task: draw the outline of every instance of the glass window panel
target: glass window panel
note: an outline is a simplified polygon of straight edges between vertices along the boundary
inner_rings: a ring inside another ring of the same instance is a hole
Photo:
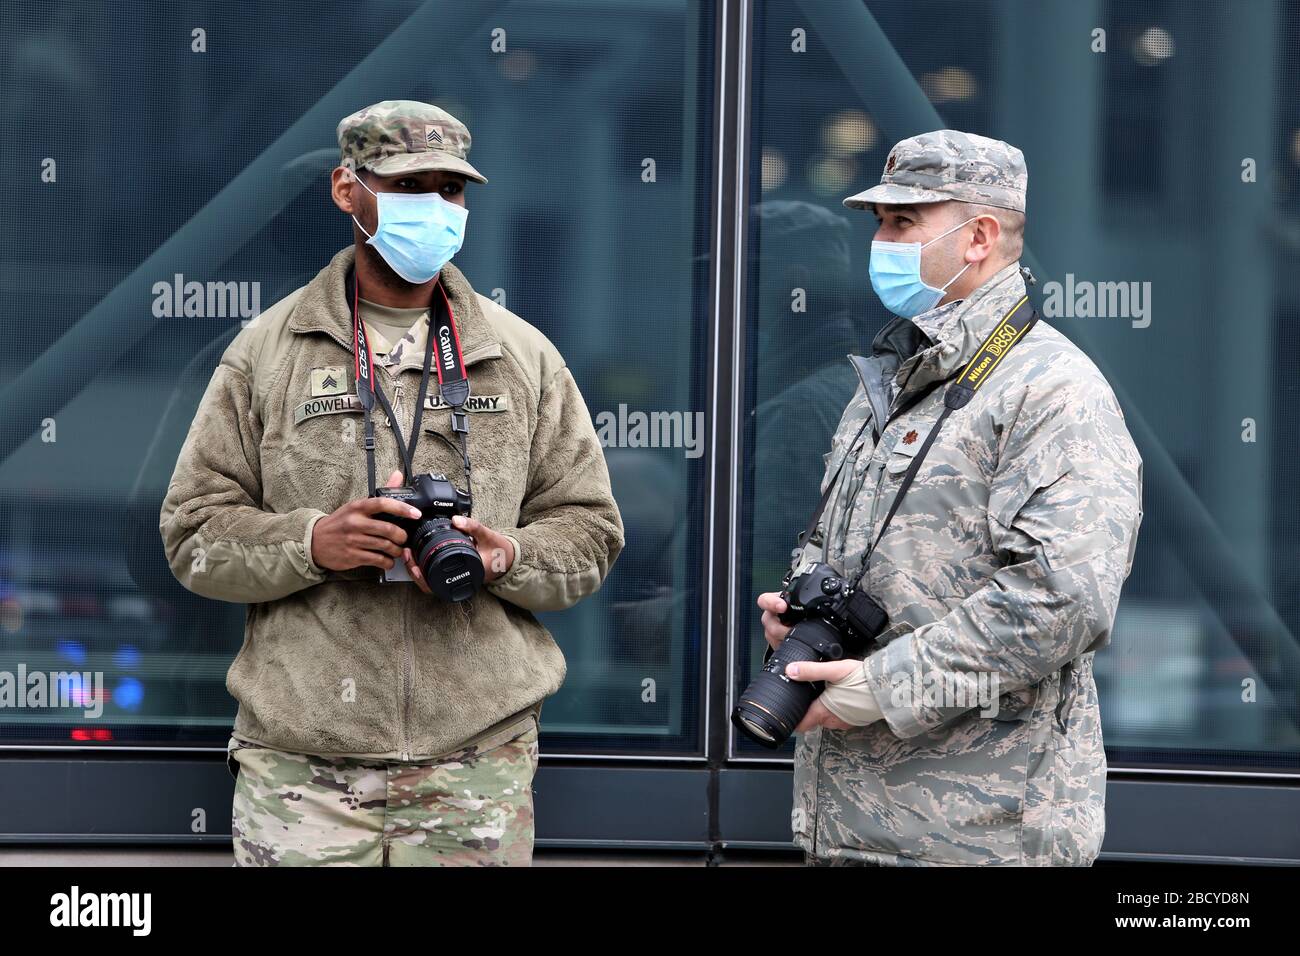
[[[348,221],[328,201],[328,173],[338,160],[334,126],[346,113],[385,98],[435,101],[467,123],[474,137],[473,160],[492,183],[470,189],[468,239],[456,261],[477,288],[543,330],[566,356],[602,435],[629,542],[602,591],[569,612],[542,616],[567,654],[568,681],[544,709],[547,752],[695,753],[699,746],[699,593],[704,495],[701,417],[707,373],[707,241],[712,179],[713,3],[708,1],[340,2],[315,3],[307,17],[301,4],[149,3],[91,7],[69,1],[5,5],[0,106],[12,135],[0,143],[12,224],[0,241],[0,264],[14,332],[0,356],[7,418],[0,458],[0,672],[78,670],[103,673],[103,687],[74,688],[77,708],[0,710],[0,744],[224,745],[235,710],[223,680],[243,634],[244,608],[201,599],[181,589],[165,564],[157,513],[189,423],[218,358],[246,319],[305,283],[352,237]],[[188,281],[239,283],[245,298],[222,314],[160,319],[156,297]],[[667,448],[636,426],[644,418],[667,430]]]
[[[1035,268],[1044,318],[1080,345],[1109,377],[1144,460],[1144,521],[1110,645],[1094,660],[1111,765],[1300,771],[1300,597],[1296,570],[1300,421],[1294,379],[1298,353],[1295,217],[1300,189],[1300,111],[1292,95],[1300,62],[1300,3],[1184,4],[1144,0],[1090,4],[1034,4],[940,0],[924,6],[884,0],[837,4],[757,0],[753,26],[744,391],[741,565],[734,692],[748,683],[763,649],[755,597],[778,587],[792,548],[816,501],[828,436],[855,384],[843,352],[865,353],[887,317],[870,289],[867,267],[874,217],[841,207],[841,199],[878,181],[889,147],[901,138],[944,125],[1005,139],[1024,149],[1030,170],[1026,261]],[[1128,312],[1092,318],[1064,304],[1073,281],[1136,283]],[[768,755],[743,737],[732,744],[744,757]],[[804,312],[792,307],[792,289],[811,285]],[[1102,29],[1106,52],[1093,52]]]

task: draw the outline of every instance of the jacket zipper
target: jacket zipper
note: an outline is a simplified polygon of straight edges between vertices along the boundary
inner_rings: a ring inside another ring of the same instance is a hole
[[[402,605],[403,659],[402,679],[401,760],[408,763],[411,759],[410,722],[409,714],[414,682],[413,663],[414,647],[409,624],[411,593],[415,586],[406,590]],[[401,403],[402,383],[399,372],[395,382],[393,401],[393,410],[404,435],[409,436],[414,423],[414,413],[408,421]],[[411,480],[414,475],[408,475],[406,479]],[[399,462],[402,453],[399,448]]]
[[[879,505],[885,470],[884,462],[881,462],[874,492],[871,512],[868,527],[869,528],[868,547],[870,547],[870,542],[874,542],[878,532],[876,528],[876,522],[879,512]]]
[[[847,529],[852,518],[853,502],[861,491],[862,482],[856,482],[855,476],[861,453],[865,448],[866,436],[864,431],[860,441],[845,449],[845,466],[849,465],[849,456],[852,456],[852,466],[847,468],[841,479],[841,489],[832,499],[830,512],[826,517],[822,551],[823,559],[827,561],[843,559],[843,548],[838,548],[833,556],[831,549],[833,537],[831,532],[835,524],[834,519],[838,511],[842,513],[839,527]],[[850,362],[862,386],[871,416],[875,419],[875,410],[870,401],[870,392],[862,369],[857,362]],[[872,426],[877,436],[882,434],[882,423],[873,420]]]
[[[868,542],[874,542],[877,534],[876,522],[880,511],[879,506],[884,477],[886,473],[886,462],[882,460],[879,464],[879,470],[874,491],[871,512],[869,518],[868,529],[869,535]],[[895,409],[899,407],[898,399],[902,397],[903,388],[895,397],[891,407],[890,415],[885,424],[886,428],[900,419],[893,417]],[[885,428],[881,428],[879,435],[883,439]]]
[[[404,665],[404,693],[402,723],[402,747],[401,760],[405,762],[411,761],[410,721],[409,713],[414,681],[413,666],[413,641],[410,630],[410,616],[409,611],[415,585],[406,590],[406,598],[403,603]]]
[[[812,856],[817,857],[820,809],[822,804],[821,784],[823,752],[824,750],[823,733],[819,734],[817,750],[815,782],[814,787],[814,811],[812,825]]]
[[[824,731],[819,737],[817,749],[814,790],[814,809],[812,823],[812,856],[817,857],[820,811],[822,805],[821,782],[825,745]],[[867,540],[874,540],[874,528],[881,488],[885,470],[882,462],[877,479],[869,527],[873,533],[873,537]],[[852,508],[845,504],[844,526],[847,528],[852,516]],[[823,555],[829,555],[829,522],[827,532],[827,540],[824,546]],[[861,485],[849,495],[850,500],[854,500],[861,491]],[[877,434],[882,438],[886,423],[880,423]],[[853,475],[849,474],[844,479],[846,483],[851,483]],[[860,450],[854,460],[854,471],[861,453]],[[840,558],[844,557],[841,549]],[[861,371],[859,377],[861,381]]]
[[[400,734],[401,746],[400,759],[406,762],[412,761],[409,725],[409,710],[414,681],[413,661],[414,647],[409,625],[410,613],[411,589],[407,589],[407,597],[403,604],[404,655],[401,686],[402,713]],[[484,358],[495,357],[501,353],[493,353],[490,345],[485,345],[462,356],[466,369]],[[344,339],[331,330],[325,333],[351,354],[353,350],[353,342]],[[398,378],[394,394],[393,409],[401,421],[400,394],[401,382]],[[411,421],[407,423],[407,434],[413,423],[413,412]],[[398,462],[400,466],[402,454],[398,451]]]
[[[865,439],[853,460],[853,467],[845,479],[846,485],[843,496],[841,521],[839,527],[842,533],[837,536],[841,544],[836,553],[836,560],[843,562],[845,550],[842,545],[843,539],[851,527],[853,517],[856,510],[856,503],[865,485],[871,466],[870,456],[863,469],[863,473],[860,479],[857,474],[861,459],[861,452],[865,450]]]

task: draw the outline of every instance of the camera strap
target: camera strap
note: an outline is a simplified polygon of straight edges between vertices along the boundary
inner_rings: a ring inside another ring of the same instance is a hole
[[[359,313],[359,287],[354,271],[350,271],[347,280],[353,299],[354,357],[358,398],[364,410],[364,446],[367,458],[368,492],[373,496],[376,490],[374,425],[372,415],[377,400],[385,414],[396,440],[403,467],[403,483],[409,485],[414,476],[414,457],[419,438],[433,359],[435,338],[438,343],[437,373],[443,398],[453,408],[452,423],[460,438],[460,448],[468,481],[470,468],[466,445],[468,426],[463,406],[469,395],[469,386],[450,302],[439,279],[430,312],[430,321],[420,387],[418,392],[409,442],[404,439],[391,404],[376,380],[373,354],[365,327]]]
[[[453,310],[443,284],[439,281],[436,288],[442,303],[430,328],[430,340],[436,335],[438,342],[438,362],[437,369],[440,397],[451,409],[451,426],[458,438],[466,481],[466,492],[470,490],[471,468],[467,445],[468,417],[464,407],[471,393]],[[420,408],[424,407],[421,393]]]
[[[1024,296],[1014,305],[986,338],[975,355],[945,391],[943,409],[904,475],[876,539],[862,559],[862,570],[854,583],[855,588],[865,575],[869,560],[883,537],[947,417],[955,410],[965,406],[1011,348],[1024,337],[1037,321],[1038,315],[1032,306],[1024,310],[1029,296]],[[814,514],[800,540],[801,546],[809,540],[824,512],[848,456],[847,452],[824,490]],[[882,435],[892,423],[944,383],[939,382],[915,395],[891,414],[878,432]],[[852,449],[870,421],[868,416],[847,448]]]
[[[865,575],[869,561],[888,528],[944,422],[951,413],[967,404],[1011,348],[1024,337],[1037,321],[1038,313],[1030,305],[1026,315],[1021,309],[1028,303],[1028,295],[1020,299],[996,326],[958,377],[945,392],[943,409],[904,475],[890,508],[873,544],[862,560],[862,569],[855,583],[855,588]],[[897,417],[891,416],[885,427]]]

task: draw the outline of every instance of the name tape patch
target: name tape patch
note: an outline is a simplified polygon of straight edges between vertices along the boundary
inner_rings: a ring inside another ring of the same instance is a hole
[[[294,421],[296,425],[307,419],[323,415],[354,411],[361,412],[365,410],[356,394],[347,394],[330,397],[313,398],[299,405],[294,412]]]
[[[479,413],[504,412],[509,410],[508,394],[486,395],[472,394],[463,406],[466,412]],[[446,409],[450,407],[441,397],[427,396],[425,402],[425,410],[437,410]]]
[[[318,416],[350,412],[363,412],[364,408],[357,396],[350,393],[340,395],[315,397],[297,406],[294,412],[294,425]],[[471,395],[465,406],[465,410],[470,413],[497,413],[509,411],[509,397],[506,393],[496,395]],[[425,411],[435,411],[449,409],[448,405],[439,397],[427,396],[425,402]]]

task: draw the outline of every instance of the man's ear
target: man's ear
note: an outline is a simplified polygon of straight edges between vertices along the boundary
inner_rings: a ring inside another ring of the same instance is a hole
[[[986,215],[975,220],[972,245],[968,249],[965,256],[965,261],[972,263],[978,263],[992,256],[997,248],[1000,237],[1001,227],[1000,223],[994,216]]]
[[[356,208],[353,202],[353,190],[359,188],[356,183],[355,173],[346,167],[340,166],[334,169],[331,174],[331,197],[334,203],[340,210],[349,215],[355,214]]]

